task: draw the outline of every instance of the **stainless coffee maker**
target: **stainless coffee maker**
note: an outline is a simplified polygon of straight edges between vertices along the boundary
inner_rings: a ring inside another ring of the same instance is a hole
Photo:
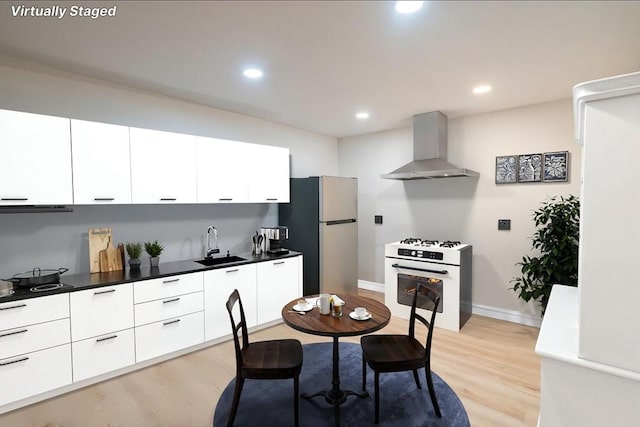
[[[275,226],[273,227],[261,227],[261,231],[260,234],[264,236],[263,241],[263,249],[267,254],[274,255],[281,255],[288,254],[289,250],[283,247],[284,243],[288,238],[288,228],[284,226]]]

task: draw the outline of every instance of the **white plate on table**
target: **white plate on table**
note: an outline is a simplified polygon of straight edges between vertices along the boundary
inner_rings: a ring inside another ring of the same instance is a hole
[[[358,317],[354,311],[353,311],[349,313],[349,315],[350,317],[355,320],[359,320],[362,321],[371,319],[371,313],[367,313],[366,315],[362,317]]]
[[[293,310],[301,312],[305,312],[309,311],[313,309],[313,305],[312,305],[308,303],[298,303],[292,307]]]

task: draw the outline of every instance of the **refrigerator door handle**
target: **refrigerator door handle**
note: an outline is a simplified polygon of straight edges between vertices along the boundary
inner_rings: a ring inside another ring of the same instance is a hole
[[[356,219],[346,219],[344,220],[337,220],[323,222],[326,224],[329,225],[334,225],[343,224],[352,223],[356,222]]]

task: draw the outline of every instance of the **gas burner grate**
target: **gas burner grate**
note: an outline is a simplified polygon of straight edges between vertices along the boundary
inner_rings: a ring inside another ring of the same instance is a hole
[[[460,245],[462,243],[459,241],[445,241],[440,244],[440,247],[448,248],[452,248]]]

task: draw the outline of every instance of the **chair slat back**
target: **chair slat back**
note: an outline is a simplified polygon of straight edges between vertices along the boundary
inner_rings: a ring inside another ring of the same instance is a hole
[[[234,341],[236,360],[236,365],[238,372],[242,364],[242,350],[249,345],[248,339],[247,326],[242,302],[238,291],[236,288],[229,297],[226,304],[226,308],[229,314]],[[240,321],[236,322],[233,314],[233,310],[237,302],[240,315]],[[240,341],[239,331],[240,332],[242,343]]]
[[[409,325],[409,336],[415,339],[415,322],[419,321],[425,325],[427,329],[427,333],[425,345],[426,353],[427,358],[430,352],[433,330],[437,310],[441,300],[440,296],[432,290],[418,282],[412,303]],[[423,316],[416,312],[416,308],[418,297],[423,297],[429,299],[433,304],[433,308],[430,319],[429,321]]]

